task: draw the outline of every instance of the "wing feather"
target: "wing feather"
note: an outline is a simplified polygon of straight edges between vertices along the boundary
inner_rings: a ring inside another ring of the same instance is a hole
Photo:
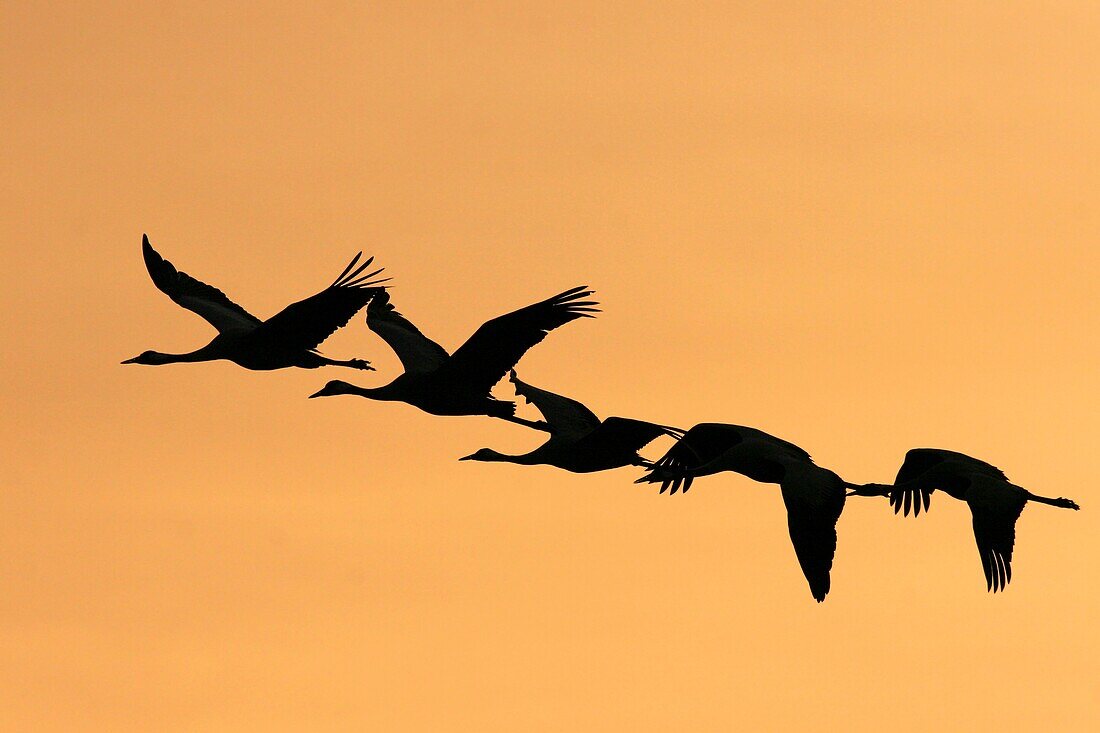
[[[449,356],[444,348],[424,335],[418,328],[399,313],[389,301],[388,293],[383,292],[372,300],[367,310],[367,326],[388,344],[398,357],[406,372],[431,372],[448,362]]]
[[[1008,480],[1004,473],[993,465],[959,452],[944,449],[928,448],[916,448],[908,451],[895,479],[895,487],[890,494],[890,503],[895,512],[908,516],[911,508],[915,516],[919,515],[922,509],[929,510],[932,489],[925,486],[906,486],[935,467],[946,462],[957,465],[967,473],[972,473],[1006,481]]]
[[[446,367],[449,371],[448,377],[464,384],[468,388],[479,393],[487,393],[519,360],[530,348],[541,342],[550,331],[579,318],[592,316],[599,311],[597,301],[585,300],[594,293],[585,286],[579,286],[542,301],[493,319],[481,326],[452,356]]]
[[[1011,579],[1011,566],[1015,535],[1015,525],[1022,512],[1027,500],[1023,495],[1017,495],[1010,486],[996,484],[980,480],[973,483],[968,494],[967,502],[972,512],[974,534],[987,583],[987,590],[994,592],[1003,591]]]
[[[667,436],[678,438],[685,434],[675,428],[633,419],[618,417],[609,417],[582,439],[581,443],[595,447],[602,452],[613,454],[636,453],[658,437]]]
[[[513,384],[517,395],[523,396],[528,402],[536,407],[548,423],[555,436],[564,438],[577,439],[601,427],[601,421],[593,412],[580,402],[551,392],[534,387],[520,380],[513,368],[510,372],[510,380]]]
[[[257,339],[271,343],[272,347],[290,351],[313,350],[338,329],[346,325],[354,315],[370,302],[373,297],[384,291],[379,285],[388,279],[372,279],[383,271],[379,268],[364,274],[365,270],[373,263],[373,256],[356,266],[362,255],[361,251],[344,270],[339,278],[319,293],[290,305],[264,322],[257,331]]]
[[[202,317],[220,332],[250,331],[260,324],[260,320],[231,300],[221,291],[178,270],[152,247],[147,235],[143,235],[142,247],[144,261],[150,276],[156,287],[178,304]]]
[[[812,485],[783,481],[781,485],[782,493],[788,516],[788,528],[798,561],[815,599],[819,602],[823,601],[831,587],[830,574],[837,546],[836,525],[843,509],[845,499],[843,482],[834,474],[819,468],[821,478]]]
[[[659,459],[649,468],[648,473],[635,483],[661,483],[660,494],[668,490],[673,494],[681,490],[685,492],[689,490],[694,479],[693,471],[715,459],[745,439],[739,426],[715,423],[704,423],[695,426],[689,430]]]

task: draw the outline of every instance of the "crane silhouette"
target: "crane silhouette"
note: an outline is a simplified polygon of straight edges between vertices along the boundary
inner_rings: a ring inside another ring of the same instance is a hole
[[[376,400],[406,402],[432,415],[485,415],[550,432],[546,423],[526,420],[515,416],[516,403],[494,399],[489,392],[530,348],[542,341],[549,332],[578,318],[591,317],[598,311],[597,302],[585,299],[594,293],[585,286],[580,286],[486,322],[460,347],[452,354],[426,336],[393,307],[386,292],[373,299],[367,310],[367,326],[389,344],[403,365],[404,372],[387,385],[371,388],[360,387],[340,380],[332,380],[310,398],[348,394]]]
[[[660,493],[689,490],[695,478],[727,471],[739,473],[759,482],[779,484],[787,512],[789,533],[798,561],[815,600],[822,602],[830,590],[830,573],[837,545],[836,525],[844,507],[846,483],[834,472],[816,465],[806,451],[795,445],[754,428],[720,423],[703,423],[692,428],[635,483],[661,483]]]
[[[387,280],[372,280],[382,269],[362,274],[374,260],[369,258],[359,265],[360,251],[331,285],[315,295],[288,306],[263,322],[232,301],[221,291],[178,270],[154,250],[145,234],[142,246],[144,260],[153,284],[179,305],[199,315],[218,330],[218,335],[204,347],[188,353],[176,354],[148,351],[120,363],[152,365],[228,360],[250,370],[271,370],[289,367],[314,368],[325,366],[343,366],[360,369],[372,369],[368,362],[360,359],[334,360],[320,354],[316,347],[339,328],[343,326],[375,296],[385,291],[377,285]]]
[[[1011,564],[1015,539],[1015,525],[1028,501],[1075,510],[1081,508],[1073,501],[1064,497],[1050,498],[1036,495],[1019,486],[1012,484],[1003,472],[993,465],[959,452],[944,449],[916,448],[908,451],[893,484],[851,484],[852,495],[887,496],[896,513],[919,515],[922,508],[927,512],[933,491],[938,490],[968,504],[972,514],[974,534],[987,583],[987,590],[997,592],[1005,589],[1012,576]]]
[[[549,439],[531,452],[520,455],[506,455],[489,448],[483,448],[458,460],[513,463],[523,465],[548,465],[576,473],[586,473],[607,470],[631,465],[646,466],[652,465],[639,455],[638,451],[658,437],[664,435],[679,438],[685,434],[679,429],[627,418],[609,417],[602,421],[584,405],[577,401],[527,384],[518,379],[513,369],[509,375],[517,393],[536,407],[543,416],[551,433]]]

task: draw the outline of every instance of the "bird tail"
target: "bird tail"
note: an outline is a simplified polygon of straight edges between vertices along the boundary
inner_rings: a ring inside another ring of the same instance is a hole
[[[1028,492],[1028,496],[1029,500],[1038,502],[1061,508],[1076,510],[1080,510],[1080,506],[1074,501],[1065,497],[1051,498],[1036,495]]]

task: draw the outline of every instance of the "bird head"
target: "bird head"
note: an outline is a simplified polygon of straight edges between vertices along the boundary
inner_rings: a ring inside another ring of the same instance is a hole
[[[133,358],[121,362],[121,364],[133,364],[156,365],[161,365],[169,363],[172,359],[170,355],[160,353],[155,351],[148,350]]]
[[[339,380],[331,380],[320,390],[308,397],[312,398],[355,393],[359,388],[349,383]]]
[[[463,461],[471,460],[475,461],[501,461],[504,457],[503,455],[492,449],[488,448],[481,448],[474,453],[463,457],[458,460]]]

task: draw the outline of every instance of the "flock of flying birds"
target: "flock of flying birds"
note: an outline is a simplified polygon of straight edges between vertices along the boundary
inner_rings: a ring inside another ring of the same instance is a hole
[[[787,512],[789,532],[797,558],[815,600],[822,601],[830,590],[830,573],[837,544],[836,525],[848,496],[887,497],[895,513],[918,515],[928,508],[935,489],[970,505],[973,529],[989,591],[1003,590],[1010,580],[1016,521],[1028,501],[1077,510],[1073,500],[1038,496],[1010,482],[1000,468],[952,450],[919,448],[908,451],[893,484],[850,484],[832,471],[816,465],[804,449],[752,427],[705,422],[688,430],[622,417],[602,419],[575,400],[524,383],[513,369],[525,352],[543,340],[549,332],[579,318],[592,317],[599,310],[587,286],[576,287],[484,323],[455,353],[449,353],[393,308],[379,269],[370,269],[373,259],[358,254],[330,286],[265,320],[257,319],[219,290],[176,269],[143,238],[143,256],[154,285],[179,305],[206,319],[219,333],[208,345],[183,355],[147,351],[122,363],[157,365],[226,359],[251,370],[340,366],[372,371],[369,362],[360,359],[336,360],[323,356],[316,347],[365,307],[367,325],[395,351],[405,372],[383,387],[361,387],[335,379],[311,396],[356,395],[376,400],[405,402],[433,415],[479,415],[499,418],[550,434],[546,442],[526,454],[510,456],[485,447],[461,459],[552,466],[579,474],[637,465],[646,471],[636,483],[660,484],[660,492],[686,492],[698,477],[732,470],[759,482],[779,484]],[[516,403],[493,397],[490,390],[507,374],[517,392],[542,413],[542,422],[516,417]],[[658,436],[671,436],[676,442],[663,457],[651,463],[638,452]]]

